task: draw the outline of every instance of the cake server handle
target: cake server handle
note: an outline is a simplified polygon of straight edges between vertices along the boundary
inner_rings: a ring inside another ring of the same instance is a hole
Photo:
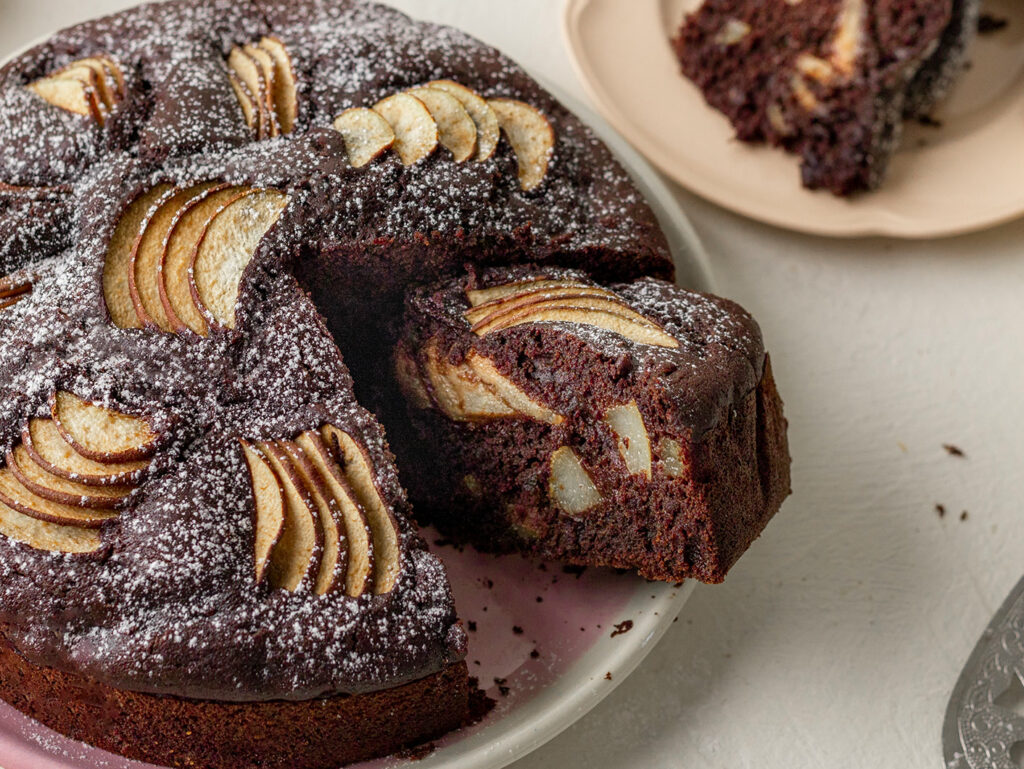
[[[1015,744],[1024,742],[1024,716],[997,701],[1013,687],[1024,695],[1024,578],[1022,578],[1006,598],[981,636],[958,679],[947,707],[942,732],[942,738],[946,769],[1018,769],[1020,765],[1010,753]]]

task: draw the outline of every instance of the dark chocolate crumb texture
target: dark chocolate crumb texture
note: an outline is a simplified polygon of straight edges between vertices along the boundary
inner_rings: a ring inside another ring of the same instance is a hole
[[[418,23],[384,6],[347,0],[178,0],[150,4],[57,33],[0,70],[0,484],[0,697],[66,734],[134,757],[168,765],[325,767],[388,753],[457,728],[470,713],[465,633],[458,621],[444,568],[418,535],[382,426],[354,395],[389,388],[366,377],[360,386],[348,372],[389,370],[405,291],[412,285],[521,262],[605,282],[641,314],[609,330],[578,335],[580,351],[622,347],[616,358],[636,358],[617,333],[659,334],[683,345],[682,372],[701,334],[713,335],[720,375],[702,378],[662,371],[650,401],[670,410],[656,430],[712,430],[730,403],[738,418],[783,427],[764,362],[755,326],[739,311],[706,297],[699,300],[720,314],[690,313],[691,299],[668,288],[673,266],[655,217],[604,144],[502,54],[450,28]],[[759,487],[768,496],[731,523],[733,545],[687,572],[716,580],[760,528],[783,486],[779,463]],[[766,466],[723,433],[706,458],[726,485]],[[606,557],[608,542],[593,560],[628,564],[653,575],[662,569],[631,557]],[[656,491],[658,521],[670,519],[670,483]],[[562,396],[582,402],[594,394],[569,377]],[[427,461],[411,454],[401,473],[418,480]],[[783,436],[766,432],[776,444],[762,449],[781,464]],[[512,345],[494,363],[513,378]],[[637,504],[637,485],[624,476],[621,493]],[[628,452],[599,472],[619,472]],[[683,438],[678,463],[691,461]]]
[[[702,90],[708,103],[730,119],[740,140],[770,143],[802,156],[802,184],[844,195],[876,188],[883,180],[891,157],[899,145],[904,119],[923,117],[944,96],[964,67],[966,49],[976,30],[980,0],[707,0],[685,19],[673,42],[684,73]]]
[[[489,550],[519,550],[569,562],[631,568],[650,578],[671,581],[691,577],[717,583],[758,534],[789,493],[789,460],[782,409],[756,323],[733,303],[650,278],[604,287],[576,271],[522,267],[496,269],[412,291],[395,363],[420,438],[409,446],[395,443],[399,456],[419,459],[404,473],[418,510],[450,535]]]

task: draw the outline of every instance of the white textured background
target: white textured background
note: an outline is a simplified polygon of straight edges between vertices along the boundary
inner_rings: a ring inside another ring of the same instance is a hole
[[[659,767],[790,769],[941,767],[940,726],[949,691],[978,634],[1024,567],[1024,516],[1020,504],[1024,456],[1022,388],[1024,377],[1024,221],[979,235],[935,242],[835,241],[798,236],[745,221],[680,191],[677,196],[706,242],[722,293],[743,303],[761,321],[790,422],[795,494],[722,586],[699,589],[656,651],[603,704],[554,741],[517,764],[517,769]],[[457,25],[504,50],[534,71],[585,100],[567,57],[560,34],[562,4],[554,0],[406,0],[394,3],[414,15]],[[121,0],[0,0],[0,56],[53,29],[132,4]],[[941,444],[954,443],[967,451],[967,459],[948,457]],[[933,510],[938,502],[949,511],[943,520]]]

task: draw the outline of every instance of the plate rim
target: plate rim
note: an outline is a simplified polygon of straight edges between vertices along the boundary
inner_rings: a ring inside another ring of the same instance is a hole
[[[794,232],[840,239],[880,236],[902,239],[939,239],[983,231],[1020,219],[1024,214],[1024,201],[1010,208],[967,222],[952,222],[948,224],[924,223],[904,217],[894,212],[888,215],[866,214],[843,222],[826,225],[813,219],[782,215],[777,209],[732,198],[700,175],[689,175],[679,170],[672,158],[655,147],[638,147],[632,122],[618,108],[603,84],[594,77],[586,62],[587,58],[580,21],[586,10],[601,0],[566,0],[563,8],[561,32],[573,70],[598,112],[658,169],[684,188],[729,211],[755,221]],[[646,3],[637,6],[646,8]]]

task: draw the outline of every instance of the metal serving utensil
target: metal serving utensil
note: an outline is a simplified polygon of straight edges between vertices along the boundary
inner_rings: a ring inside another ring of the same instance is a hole
[[[1024,685],[1024,579],[1020,580],[1001,605],[979,640],[959,677],[946,710],[942,733],[943,750],[947,769],[1019,769],[1020,765],[1010,753],[1015,743],[1024,743],[1024,716],[995,702],[1016,683],[1018,687]]]

